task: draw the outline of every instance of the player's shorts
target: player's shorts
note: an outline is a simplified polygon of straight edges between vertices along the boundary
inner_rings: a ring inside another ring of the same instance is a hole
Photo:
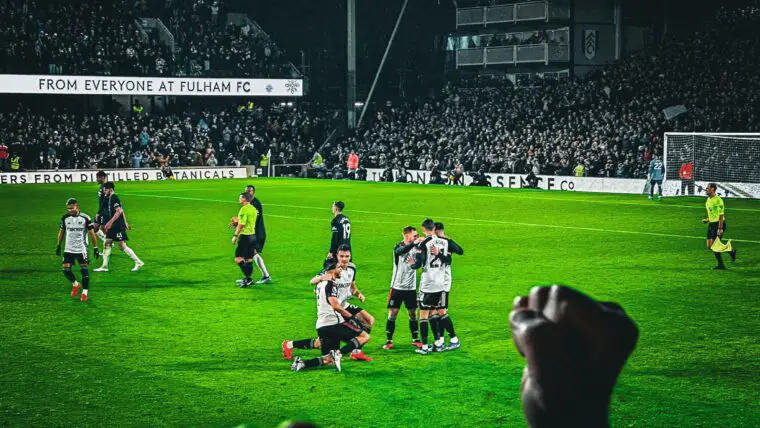
[[[344,309],[350,313],[355,316],[363,310],[362,308],[351,304],[350,304],[344,308]]]
[[[399,309],[403,303],[407,310],[412,310],[417,308],[417,298],[415,290],[399,290],[391,288],[389,292],[388,304],[387,306],[388,308]]]
[[[100,214],[96,214],[94,218],[93,224],[97,224],[98,225],[102,224],[101,222],[101,218]]]
[[[266,235],[258,235],[257,233],[256,245],[256,249],[257,253],[261,254],[263,251],[266,240]]]
[[[129,240],[125,229],[112,227],[108,231],[106,234],[106,238],[111,240],[120,242]]]
[[[707,239],[710,240],[715,240],[718,236],[719,222],[711,222],[713,223],[709,223],[707,234]],[[727,229],[727,225],[725,221],[724,222],[723,227],[724,235]]]
[[[662,186],[662,184],[663,180],[650,180],[650,186],[656,186],[654,185]]]
[[[256,253],[257,243],[255,235],[239,235],[235,252],[235,257],[246,259],[252,259]]]
[[[450,291],[443,291],[441,297],[441,303],[439,307],[442,309],[448,309],[449,301]]]
[[[442,297],[443,292],[436,292],[432,293],[420,292],[418,297],[419,303],[420,308],[425,310],[432,309],[436,309],[441,307],[441,303]]]
[[[344,323],[323,327],[317,329],[317,333],[321,343],[321,352],[323,356],[328,355],[330,351],[340,349],[341,342],[347,342],[356,337],[362,332],[361,328],[355,325],[348,323]]]
[[[79,264],[80,266],[84,264],[89,264],[88,253],[75,253],[63,252],[63,263],[72,265]]]

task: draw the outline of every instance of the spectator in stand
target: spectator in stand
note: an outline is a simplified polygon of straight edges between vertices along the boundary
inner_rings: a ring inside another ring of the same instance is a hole
[[[214,154],[212,153],[206,162],[206,165],[210,167],[216,167],[218,163],[216,159]]]
[[[352,150],[349,156],[348,155],[347,167],[349,175],[351,175],[355,174],[355,173],[358,168],[359,162],[359,158],[357,154]]]
[[[0,172],[3,172],[7,170],[9,166],[8,165],[9,151],[8,147],[4,143],[0,143]]]

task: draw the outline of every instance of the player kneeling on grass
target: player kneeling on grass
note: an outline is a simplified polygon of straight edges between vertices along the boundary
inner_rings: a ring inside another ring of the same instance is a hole
[[[109,220],[103,227],[106,234],[105,248],[103,254],[103,265],[94,272],[108,272],[108,265],[112,249],[113,241],[119,242],[120,248],[136,263],[132,269],[133,272],[140,270],[144,265],[131,248],[127,246],[126,241],[128,241],[127,230],[131,230],[124,217],[120,199],[115,193],[115,187],[113,182],[108,182],[103,185],[103,193],[107,200],[107,208],[106,215]]]
[[[65,246],[62,265],[64,275],[72,284],[71,297],[77,297],[81,287],[83,289],[80,301],[84,302],[88,301],[89,279],[88,260],[89,245],[87,236],[88,232],[93,243],[95,260],[99,257],[96,238],[92,222],[89,216],[80,212],[78,202],[72,198],[67,201],[67,213],[61,218],[56,250],[56,255],[61,257],[61,246],[65,235]],[[81,285],[77,280],[71,268],[75,262],[79,263],[82,279]]]
[[[339,289],[335,282],[341,273],[342,268],[338,267],[323,274],[324,279],[317,284],[315,291],[317,302],[317,315],[316,328],[318,336],[318,343],[322,353],[322,357],[306,360],[296,357],[291,367],[292,371],[300,371],[307,368],[320,367],[326,365],[334,365],[337,371],[341,371],[341,360],[342,356],[362,347],[370,340],[369,334],[361,328],[353,315],[343,307],[339,299]],[[340,347],[341,342],[346,342],[344,346]]]
[[[336,264],[322,271],[309,282],[313,285],[317,285],[323,281],[332,280],[338,292],[338,299],[343,309],[349,312],[355,320],[357,325],[369,335],[376,319],[365,310],[347,302],[353,296],[357,297],[362,303],[366,300],[364,295],[357,288],[355,279],[356,273],[356,266],[350,262],[351,256],[350,249],[345,245],[338,247]],[[282,344],[283,357],[289,361],[292,357],[292,349],[314,349],[322,347],[318,338],[293,341],[286,340]],[[356,361],[373,361],[360,349],[353,349],[350,359]],[[333,279],[332,272],[337,271],[337,275]]]

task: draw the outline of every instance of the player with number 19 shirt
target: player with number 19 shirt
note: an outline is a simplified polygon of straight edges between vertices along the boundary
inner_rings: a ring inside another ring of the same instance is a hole
[[[346,205],[341,201],[336,201],[332,206],[334,217],[331,223],[331,240],[330,249],[327,255],[327,259],[324,264],[325,268],[336,263],[337,253],[338,248],[345,245],[350,251],[351,247],[351,224],[349,219],[342,213]]]

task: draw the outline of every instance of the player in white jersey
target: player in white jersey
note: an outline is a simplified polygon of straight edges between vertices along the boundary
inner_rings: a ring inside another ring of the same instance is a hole
[[[450,302],[450,294],[452,282],[451,265],[452,254],[463,255],[463,249],[455,242],[451,239],[445,236],[443,223],[435,222],[435,233],[437,237],[448,240],[448,253],[443,257],[445,264],[446,273],[445,278],[445,285],[442,300],[442,306],[438,309],[437,313],[440,318],[439,325],[440,331],[440,335],[443,339],[445,331],[449,334],[450,344],[444,349],[451,350],[459,348],[461,344],[455,332],[452,320],[448,313],[448,306]]]
[[[414,227],[408,226],[403,229],[403,240],[394,247],[393,256],[393,271],[388,300],[388,318],[386,326],[386,342],[382,349],[389,350],[393,348],[393,337],[396,325],[396,320],[402,301],[409,314],[409,325],[412,338],[412,345],[418,348],[423,347],[418,336],[419,325],[416,314],[417,304],[417,287],[416,270],[408,263],[414,260],[417,252],[416,245],[420,243],[417,231]]]
[[[79,203],[72,198],[67,201],[67,213],[60,219],[60,228],[57,240],[56,255],[61,257],[61,246],[65,236],[65,243],[62,266],[64,275],[72,284],[71,297],[77,297],[81,287],[83,289],[80,301],[84,302],[88,301],[89,279],[89,271],[88,267],[89,261],[89,246],[88,233],[94,246],[94,257],[98,260],[99,254],[93,224],[89,216],[80,212]],[[74,263],[79,263],[82,280],[81,285],[77,280],[71,269]]]
[[[433,219],[426,219],[421,225],[426,238],[418,246],[418,252],[412,265],[414,269],[423,268],[419,285],[420,325],[422,348],[416,350],[417,353],[424,355],[432,351],[443,352],[443,340],[440,336],[439,318],[435,311],[442,306],[443,293],[445,289],[445,283],[446,271],[444,258],[448,253],[448,241],[435,236]],[[434,348],[430,347],[427,343],[429,328],[434,334]]]
[[[345,244],[337,249],[337,263],[322,271],[310,281],[313,286],[330,278],[330,272],[339,269],[339,275],[332,280],[337,290],[337,296],[343,308],[348,311],[362,329],[369,334],[375,321],[374,317],[365,310],[347,302],[353,296],[357,297],[361,302],[365,302],[365,297],[356,286],[356,266],[350,262],[351,256],[351,251]],[[321,347],[320,339],[289,340],[283,341],[282,346],[283,357],[288,360],[292,358],[292,349],[313,349]],[[351,354],[350,360],[361,361],[373,361],[361,349],[357,348]]]
[[[317,315],[316,328],[322,356],[308,360],[303,360],[299,357],[296,357],[291,367],[292,371],[300,371],[307,368],[319,367],[326,365],[334,364],[337,371],[341,371],[341,359],[343,354],[351,353],[354,349],[359,349],[367,343],[370,338],[369,334],[360,327],[351,313],[343,307],[339,299],[339,290],[335,282],[342,272],[342,268],[338,267],[323,274],[324,279],[316,285],[315,292],[317,299]],[[340,347],[341,342],[346,342],[346,346]]]

